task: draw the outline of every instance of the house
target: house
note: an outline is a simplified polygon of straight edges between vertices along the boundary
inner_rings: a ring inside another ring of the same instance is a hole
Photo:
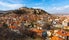
[[[69,20],[67,19],[65,19],[62,23],[63,26],[69,26]]]

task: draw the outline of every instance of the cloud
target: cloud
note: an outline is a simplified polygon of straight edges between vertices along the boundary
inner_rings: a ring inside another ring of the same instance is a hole
[[[69,10],[69,5],[64,5],[66,6],[61,6],[57,7],[56,6],[54,7],[50,7],[46,9],[48,10],[45,10],[51,13],[66,13],[67,12],[68,14]]]
[[[69,9],[69,5],[66,5],[62,7],[54,7],[51,9],[55,10],[58,10],[63,11],[61,10]]]
[[[41,8],[42,10],[42,7],[31,7],[37,9]]]
[[[7,1],[3,0],[0,0],[0,1],[5,2],[16,3],[20,3],[24,1],[22,0],[5,0]]]
[[[11,10],[19,8],[25,6],[25,4],[16,4],[18,3],[14,4],[6,2],[1,2],[0,0],[0,9],[3,10]]]

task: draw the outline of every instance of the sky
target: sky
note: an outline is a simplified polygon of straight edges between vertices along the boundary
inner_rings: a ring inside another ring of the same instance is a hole
[[[22,7],[35,8],[42,9],[50,13],[69,13],[69,0],[0,0],[0,10],[14,10],[19,8]]]

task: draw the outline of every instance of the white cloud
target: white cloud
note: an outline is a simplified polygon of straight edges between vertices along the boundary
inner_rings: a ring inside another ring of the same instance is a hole
[[[54,7],[51,9],[55,10],[58,10],[63,11],[61,10],[69,9],[69,5],[66,5],[62,7]]]
[[[16,3],[20,3],[24,1],[22,0],[0,0],[1,1],[5,2]]]
[[[24,4],[13,4],[5,2],[1,2],[0,0],[0,9],[3,10],[10,10],[19,8],[25,6]]]
[[[42,7],[33,7],[31,8],[40,9],[38,8],[42,9]]]
[[[53,7],[46,8],[46,11],[50,13],[69,13],[69,5],[64,5],[66,6],[55,7],[57,6]]]

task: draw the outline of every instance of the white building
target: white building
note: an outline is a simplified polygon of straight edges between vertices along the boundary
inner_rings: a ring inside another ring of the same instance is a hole
[[[68,26],[68,20],[66,18],[62,23],[63,26]]]

